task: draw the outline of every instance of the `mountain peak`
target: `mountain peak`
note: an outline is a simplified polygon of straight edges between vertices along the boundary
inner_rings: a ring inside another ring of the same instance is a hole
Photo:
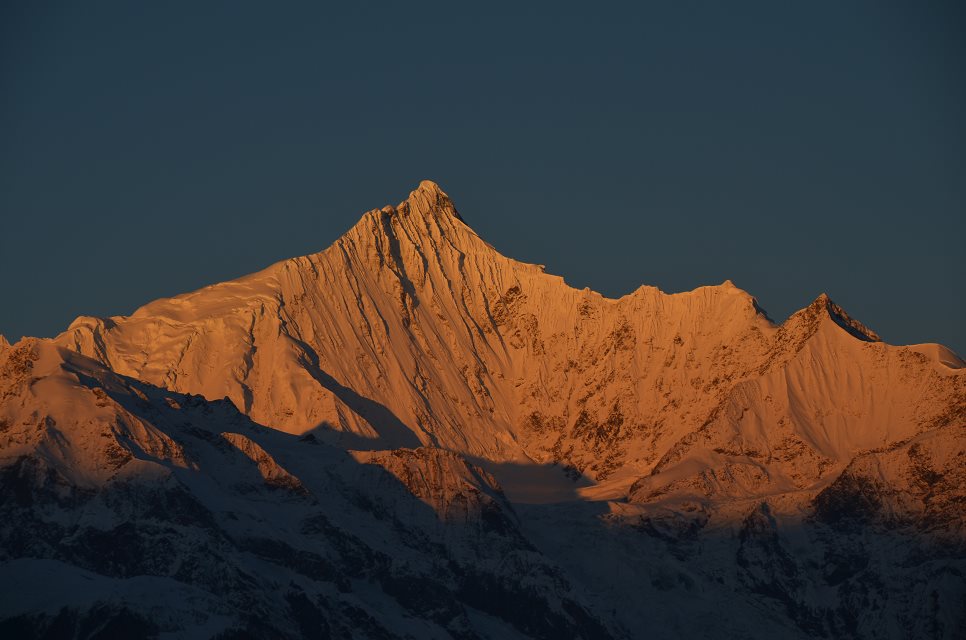
[[[822,292],[810,306],[817,308],[824,308],[831,319],[843,329],[854,337],[861,340],[869,342],[880,342],[882,339],[877,333],[849,315],[844,309],[831,300],[827,293]]]
[[[414,193],[440,194],[447,198],[449,197],[445,194],[437,183],[431,180],[422,180],[414,191],[410,195],[411,198]]]
[[[458,212],[449,196],[440,187],[436,182],[429,180],[422,180],[414,191],[410,193],[408,198],[397,207],[397,211],[404,213],[415,211],[425,214],[443,214],[452,216],[465,224],[464,220]]]

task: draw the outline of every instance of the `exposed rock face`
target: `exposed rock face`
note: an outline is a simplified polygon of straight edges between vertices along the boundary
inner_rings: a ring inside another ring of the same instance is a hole
[[[877,524],[892,528],[909,528],[938,534],[950,543],[962,545],[966,539],[966,426],[960,425],[954,428],[935,428],[911,439],[873,450],[856,457],[837,478],[814,498],[816,518],[833,526],[866,525]]]
[[[59,576],[65,584],[94,583],[84,599],[64,593],[55,612],[23,597],[0,610],[6,629],[40,632],[114,624],[134,635],[189,629],[200,636],[236,629],[277,636],[558,637],[953,637],[964,625],[966,368],[957,356],[939,345],[891,346],[823,294],[779,326],[771,322],[751,296],[730,283],[670,295],[648,286],[616,300],[568,287],[561,278],[502,256],[471,231],[440,187],[425,181],[401,205],[370,211],[331,248],[277,264],[253,275],[146,305],[128,317],[80,318],[55,340],[0,341],[0,459],[4,481],[1,572]],[[141,598],[119,598],[139,580]],[[552,492],[534,490],[549,477]]]
[[[294,476],[285,469],[269,454],[259,445],[246,436],[236,433],[222,433],[220,436],[241,452],[250,460],[256,464],[259,474],[267,487],[285,489],[294,493],[305,495],[307,491],[299,479]]]
[[[513,528],[513,510],[493,476],[478,466],[470,464],[458,454],[440,449],[423,447],[415,450],[399,449],[383,452],[352,452],[353,457],[360,462],[379,466],[392,476],[386,480],[394,484],[401,484],[414,496],[432,508],[438,519],[448,527],[454,524],[480,523],[508,530]]]

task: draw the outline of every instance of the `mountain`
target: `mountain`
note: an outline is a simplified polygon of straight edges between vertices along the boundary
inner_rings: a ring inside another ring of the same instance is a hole
[[[824,295],[776,326],[752,297],[729,282],[673,295],[645,285],[618,300],[570,287],[559,277],[501,255],[473,232],[438,185],[425,181],[400,205],[370,211],[331,247],[242,278],[146,305],[127,317],[80,317],[55,340],[0,341],[0,461],[4,475],[3,583],[38,576],[0,609],[6,629],[37,634],[63,628],[86,638],[116,624],[142,634],[411,637],[953,637],[966,626],[964,545],[966,442],[966,364],[942,345],[892,346]],[[52,579],[66,585],[52,599],[36,595]]]
[[[0,502],[4,597],[0,609],[2,637],[152,637],[162,632],[191,637],[480,637],[479,628],[499,637],[566,635],[572,628],[587,637],[611,637],[606,627],[588,612],[559,568],[530,546],[519,531],[518,518],[492,477],[456,454],[436,449],[397,450],[380,454],[350,452],[260,426],[238,411],[231,402],[176,393],[116,374],[96,362],[45,341],[26,339],[5,353],[0,373],[3,384],[3,498]]]

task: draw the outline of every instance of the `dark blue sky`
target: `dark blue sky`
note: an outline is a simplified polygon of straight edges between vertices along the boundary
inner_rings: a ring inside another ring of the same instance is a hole
[[[0,11],[0,330],[9,337],[56,334],[79,314],[126,314],[146,302],[254,271],[280,259],[328,247],[366,209],[400,201],[423,178],[435,179],[454,199],[468,223],[506,255],[545,265],[574,285],[617,297],[646,282],[672,292],[733,279],[779,320],[824,292],[895,344],[940,340],[966,356],[966,37],[962,3],[872,2],[639,3],[623,5],[549,3],[541,8],[478,3],[321,6],[330,3],[7,2]]]

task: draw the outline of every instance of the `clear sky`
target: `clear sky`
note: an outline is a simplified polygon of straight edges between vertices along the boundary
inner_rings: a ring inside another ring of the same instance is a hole
[[[0,4],[0,334],[56,335],[77,315],[127,314],[145,302],[258,270],[274,261],[324,249],[368,209],[399,202],[425,177],[441,184],[477,232],[509,257],[543,264],[572,284],[618,297],[645,283],[675,292],[730,279],[753,294],[777,321],[824,292],[892,343],[940,341],[966,356],[966,20],[963,2],[910,2],[731,2],[437,4],[184,2],[7,2]]]

